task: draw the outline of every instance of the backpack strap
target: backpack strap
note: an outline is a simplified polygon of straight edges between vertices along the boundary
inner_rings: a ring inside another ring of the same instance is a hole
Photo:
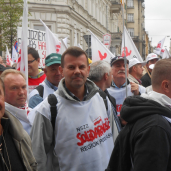
[[[111,96],[107,90],[103,91],[105,92],[109,99],[111,103],[112,103],[115,108],[116,108],[116,102],[115,98]]]
[[[54,132],[56,118],[57,114],[57,106],[56,106],[58,102],[56,96],[54,94],[50,94],[48,97],[48,103],[50,104],[51,118],[52,128],[53,126],[53,130]]]
[[[108,108],[106,96],[107,96],[106,93],[101,90],[97,90],[97,93],[98,91],[101,97],[102,97],[107,111],[108,111]]]
[[[35,88],[39,93],[40,97],[44,98],[43,97],[44,91],[44,87],[41,85],[40,85]]]

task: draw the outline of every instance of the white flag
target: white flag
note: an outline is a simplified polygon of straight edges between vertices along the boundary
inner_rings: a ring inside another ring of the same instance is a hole
[[[63,39],[62,38],[60,44],[61,42],[61,50],[60,48],[61,55],[66,51],[67,47],[66,38]]]
[[[22,28],[21,45],[19,55],[18,61],[17,70],[21,71],[25,76],[26,78],[27,92],[29,92],[28,89],[28,52],[27,45],[28,37],[27,39],[28,25],[28,9],[27,0],[24,0],[23,15],[22,24]]]
[[[18,54],[14,46],[13,45],[12,54],[12,59],[13,63],[18,63]]]
[[[93,33],[89,30],[88,30],[91,34],[91,41],[92,57],[92,61],[94,62],[100,60],[104,60],[109,62],[110,64],[111,58],[115,57],[106,47]]]
[[[13,64],[9,51],[7,45],[6,48],[6,64],[10,66],[14,65]]]
[[[128,60],[135,58],[139,60],[141,62],[143,62],[142,58],[133,41],[125,26],[124,27],[124,34],[122,34],[122,43],[121,56],[124,56],[122,57],[126,56]],[[124,43],[124,38],[125,40],[125,46]],[[125,39],[124,37],[125,35]]]
[[[63,39],[62,38],[64,45],[65,43],[66,48],[68,48],[68,44],[67,46],[68,41],[68,37],[67,37]]]
[[[166,59],[171,57],[171,56],[168,50],[166,49],[165,48],[163,55],[162,54],[162,59]]]
[[[165,51],[165,49],[161,49],[160,56],[162,57]]]
[[[153,50],[154,53],[158,55],[161,55],[161,51],[165,41],[166,36],[165,38],[164,38],[160,41],[159,42],[157,45],[158,46],[154,49],[156,50]]]
[[[40,22],[44,25],[46,32],[46,56],[50,55],[52,53],[57,53],[62,55],[63,51],[62,53],[61,47],[61,43],[58,38],[54,35],[55,34],[51,32],[51,31],[41,19],[40,18]]]

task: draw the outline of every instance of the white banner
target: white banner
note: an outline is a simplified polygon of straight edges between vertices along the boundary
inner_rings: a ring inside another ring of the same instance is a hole
[[[32,29],[28,28],[27,36],[28,38],[28,46],[31,47],[35,48],[38,52],[40,57],[40,62],[39,66],[40,68],[44,68],[45,66],[46,50],[46,40],[45,35],[46,37],[46,32],[44,31]],[[22,27],[18,27],[17,31],[18,43],[18,49],[19,47],[18,52],[20,49],[21,41],[21,37]],[[56,33],[55,36],[57,37]]]

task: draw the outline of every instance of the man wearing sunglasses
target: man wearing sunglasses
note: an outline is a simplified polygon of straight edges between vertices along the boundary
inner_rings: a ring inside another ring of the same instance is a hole
[[[38,68],[39,62],[40,62],[40,58],[38,52],[33,48],[29,47],[28,50],[28,72],[29,80],[28,78],[29,89],[29,93],[41,83],[45,80],[46,76],[42,70]]]

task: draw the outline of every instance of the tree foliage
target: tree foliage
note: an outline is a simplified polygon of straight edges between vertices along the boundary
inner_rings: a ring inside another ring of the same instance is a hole
[[[2,51],[6,49],[6,44],[10,50],[12,47],[17,39],[17,28],[21,22],[21,18],[23,13],[23,0],[0,0],[0,50],[2,50]]]

